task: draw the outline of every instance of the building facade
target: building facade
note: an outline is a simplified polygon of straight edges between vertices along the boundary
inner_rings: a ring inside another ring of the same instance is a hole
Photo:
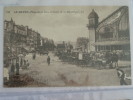
[[[34,46],[34,41],[33,34],[33,30],[30,28],[28,28],[27,41],[27,46],[32,47]]]
[[[17,57],[17,53],[18,54],[22,53],[23,50],[28,50],[32,49],[30,48],[35,49],[40,46],[40,36],[41,38],[40,34],[27,26],[19,25],[15,24],[15,23],[11,17],[11,20],[9,21],[5,20],[4,23],[4,55],[6,55],[10,54],[10,56],[15,56],[13,55],[14,53]]]
[[[92,11],[89,15],[88,17],[89,21],[89,24],[87,26],[89,30],[89,50],[92,51],[107,51],[120,50],[129,51],[130,49],[130,39],[129,22],[129,14],[128,7],[126,6],[122,6],[107,17],[103,20],[100,22],[98,22],[99,17],[97,13],[93,10]]]

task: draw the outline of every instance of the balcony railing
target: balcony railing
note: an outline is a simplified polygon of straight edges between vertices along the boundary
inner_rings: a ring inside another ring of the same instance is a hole
[[[96,41],[98,42],[109,41],[114,41],[116,39],[110,38],[105,38],[107,39],[102,39]]]
[[[115,40],[119,41],[126,40],[130,40],[130,38],[128,37],[122,37],[117,39],[111,38],[109,38],[97,40],[97,42],[110,41],[117,41]]]

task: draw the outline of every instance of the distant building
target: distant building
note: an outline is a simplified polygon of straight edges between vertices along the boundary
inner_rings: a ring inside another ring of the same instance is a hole
[[[40,45],[41,43],[41,49],[46,50],[48,41],[48,38],[41,37],[40,40],[41,38],[40,42],[41,40]]]
[[[56,47],[58,51],[66,51],[66,47],[65,44],[61,43],[63,44],[57,44],[57,47]]]
[[[129,23],[129,14],[128,7],[124,6],[122,6],[100,22],[98,21],[99,17],[97,13],[93,10],[92,11],[89,15],[88,17],[89,21],[89,24],[87,26],[89,30],[89,50],[92,51],[97,51],[106,50],[110,51],[117,50],[130,50],[130,40]]]

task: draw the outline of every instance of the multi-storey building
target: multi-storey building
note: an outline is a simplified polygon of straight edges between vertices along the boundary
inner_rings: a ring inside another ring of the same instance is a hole
[[[35,48],[39,47],[40,43],[40,34],[37,32],[36,32],[27,26],[19,25],[15,24],[15,23],[12,19],[12,17],[10,21],[6,21],[5,19],[4,24],[4,46],[5,50],[4,50],[7,54],[7,51],[14,52],[12,51],[18,52],[14,54],[21,53],[22,53],[22,49],[26,49],[26,47],[29,47],[29,49],[31,48]],[[11,50],[7,50],[8,47]],[[10,54],[12,54],[11,52]]]
[[[13,22],[12,18],[11,21],[9,21],[5,20],[4,23],[4,44],[11,43],[12,42],[11,37],[12,36],[14,35],[14,28],[15,22]]]
[[[28,31],[26,30],[28,30],[28,26],[18,25],[14,25],[14,32],[16,35],[16,37],[14,41],[16,40],[17,42],[23,45],[25,45],[27,41],[27,35]]]

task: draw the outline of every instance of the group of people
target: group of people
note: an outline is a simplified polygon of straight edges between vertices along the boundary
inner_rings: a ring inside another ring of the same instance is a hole
[[[15,75],[19,75],[20,73],[20,68],[23,69],[27,69],[29,65],[29,64],[28,60],[26,60],[23,58],[16,57],[18,58],[14,58],[7,61],[4,61],[4,78],[6,78],[6,80],[12,81],[13,76]]]
[[[90,54],[90,55],[92,59],[93,60],[97,61],[100,60],[102,64],[103,62],[105,65],[109,65],[110,68],[117,68],[118,66],[118,62],[119,58],[117,53],[113,52],[96,52],[92,54]]]
[[[106,52],[106,56],[108,63],[114,64],[114,67],[117,68],[118,66],[118,61],[119,57],[118,57],[117,53],[107,54]]]
[[[20,68],[23,69],[27,69],[30,64],[29,64],[28,60],[24,59],[26,58],[21,58],[17,57],[19,58],[10,59],[9,61],[4,61],[4,75],[6,75],[7,80],[12,81],[13,76],[15,75],[19,75],[20,73]],[[117,71],[118,76],[120,79],[120,85],[127,85],[126,81],[125,80],[125,76],[126,78],[124,71],[119,68],[118,67],[118,60],[119,58],[117,54],[115,53],[105,52],[107,53],[102,54],[104,53],[96,53],[92,55],[90,53],[90,57],[100,58],[100,57],[102,58],[103,56],[106,60],[106,63],[110,64],[112,66],[113,63]],[[49,67],[51,60],[50,56],[49,55],[47,58],[47,63]],[[32,59],[35,60],[36,58],[36,53],[33,53]]]

